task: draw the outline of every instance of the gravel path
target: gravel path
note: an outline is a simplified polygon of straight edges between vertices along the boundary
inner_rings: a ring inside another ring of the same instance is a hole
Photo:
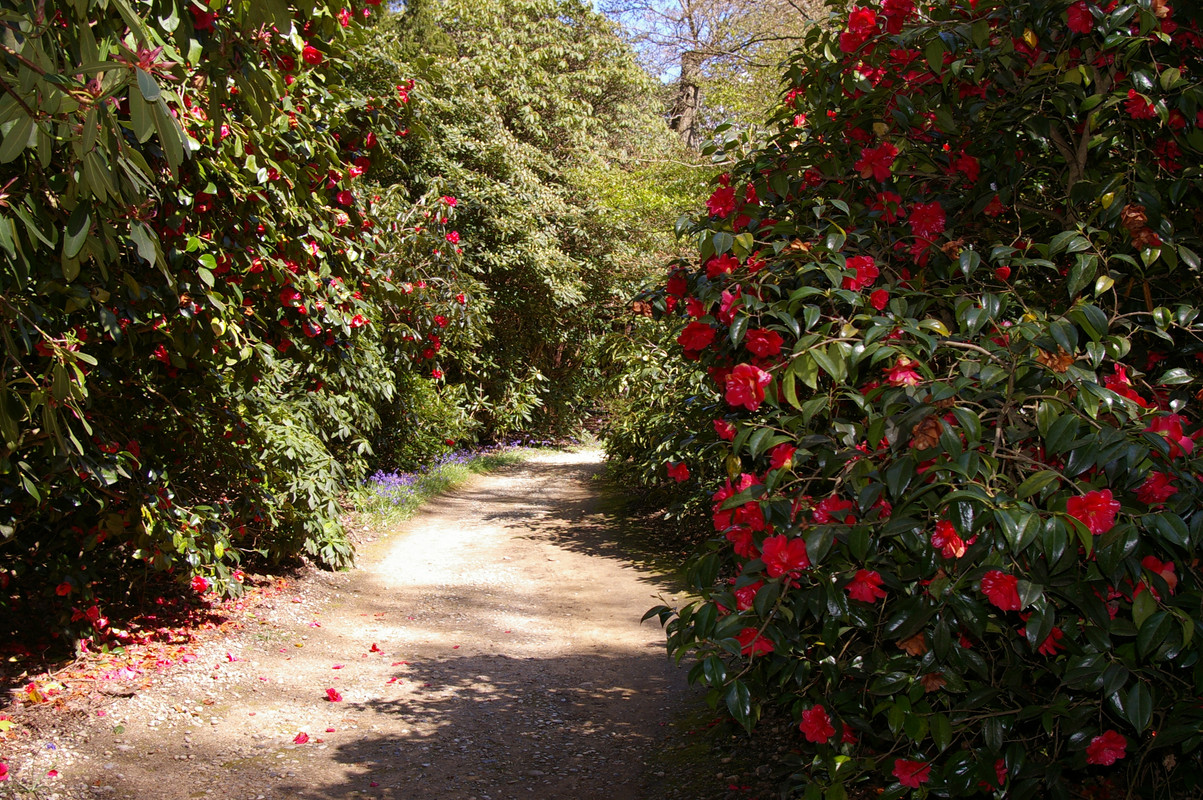
[[[597,504],[598,452],[551,452],[480,478],[434,501],[396,532],[362,548],[358,571],[308,577],[292,595],[260,605],[248,626],[203,646],[194,660],[128,697],[104,697],[104,703],[39,734],[23,756],[8,755],[16,777],[38,791],[9,796],[66,800],[81,798],[438,798],[442,800],[657,798],[680,796],[682,775],[665,773],[664,753],[688,747],[676,719],[696,701],[664,652],[662,630],[653,622],[638,622],[647,607],[673,599],[671,584],[624,559]]]

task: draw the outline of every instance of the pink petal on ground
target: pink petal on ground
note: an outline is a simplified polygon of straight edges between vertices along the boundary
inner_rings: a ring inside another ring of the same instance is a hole
[[[331,702],[339,702],[343,700],[342,696],[336,689],[332,688],[328,688],[326,691],[327,699]]]
[[[296,735],[293,741],[297,744],[304,744],[309,742],[309,736],[305,732],[301,732]]]

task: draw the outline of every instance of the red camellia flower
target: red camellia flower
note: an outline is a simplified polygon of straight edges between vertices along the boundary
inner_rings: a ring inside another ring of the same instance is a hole
[[[1118,760],[1124,758],[1127,741],[1124,736],[1113,730],[1107,730],[1092,739],[1087,747],[1087,756],[1086,760],[1088,764],[1107,766],[1114,764]]]
[[[715,329],[708,324],[697,321],[693,321],[688,324],[676,340],[688,354],[696,354],[710,345],[715,337]]]
[[[874,148],[863,148],[861,156],[853,165],[862,179],[871,177],[880,182],[884,182],[890,179],[892,165],[899,152],[896,146],[889,142],[885,142]]]
[[[1130,89],[1127,94],[1127,99],[1124,104],[1125,109],[1133,119],[1140,120],[1150,119],[1155,119],[1157,115],[1155,105],[1134,89]]]
[[[1171,485],[1172,478],[1164,473],[1155,471],[1150,474],[1138,489],[1137,494],[1139,500],[1150,506],[1163,503],[1178,491],[1177,487]]]
[[[922,377],[915,369],[916,362],[905,356],[900,356],[892,367],[887,369],[887,379],[890,385],[897,386],[907,385],[912,386],[919,385],[922,381]]]
[[[689,479],[690,475],[688,467],[685,462],[671,463],[673,462],[666,462],[666,467],[668,476],[678,482],[683,482]]]
[[[322,52],[311,45],[306,44],[303,48],[302,53],[302,59],[308,64],[315,66],[322,65],[324,58]]]
[[[1159,434],[1166,438],[1169,444],[1169,456],[1174,459],[1183,454],[1189,454],[1193,452],[1194,441],[1192,437],[1185,434],[1183,426],[1183,417],[1177,414],[1170,414],[1157,417],[1143,432],[1148,433],[1154,433]]]
[[[842,288],[859,291],[873,284],[879,276],[880,272],[873,258],[869,256],[857,256],[846,259],[847,268],[855,270],[855,276],[847,276],[843,278]]]
[[[1050,634],[1041,645],[1037,648],[1037,652],[1044,655],[1051,656],[1055,655],[1059,649],[1063,649],[1063,645],[1059,644],[1064,635],[1063,630],[1059,627],[1054,626],[1051,630]]]
[[[460,236],[458,231],[452,231],[445,236],[447,242],[454,244],[458,244],[460,241]]]
[[[742,629],[736,637],[741,646],[741,653],[746,656],[754,656],[774,652],[774,647],[771,641],[759,634],[757,628],[747,627]]]
[[[726,420],[718,419],[713,420],[714,429],[719,438],[725,440],[729,441],[733,440],[736,434],[736,429],[734,425]]]
[[[997,570],[992,570],[983,575],[981,582],[981,590],[990,602],[1003,611],[1018,611],[1021,607],[1017,586],[1017,578]]]
[[[734,593],[737,603],[737,610],[743,611],[753,607],[754,601],[759,589],[763,587],[765,581],[755,581],[757,582],[736,589]]]
[[[710,216],[726,217],[732,214],[735,208],[735,188],[731,186],[722,186],[715,190],[715,191],[707,201],[707,208]]]
[[[893,775],[902,785],[911,788],[917,788],[930,779],[930,765],[925,762],[900,759],[895,759]]]
[[[759,358],[765,358],[779,354],[783,343],[783,338],[775,331],[760,329],[747,330],[744,342],[745,347]]]
[[[909,224],[913,233],[918,237],[930,239],[945,230],[946,220],[945,211],[937,200],[929,203],[916,203],[912,206],[909,217]]]
[[[70,594],[72,590],[71,583],[63,582],[58,585],[55,591],[57,596],[66,596]]]
[[[336,200],[340,205],[347,206],[351,206],[354,202],[354,196],[352,192],[348,190],[342,190],[336,194]]]
[[[879,33],[876,18],[876,13],[871,9],[867,8],[853,7],[849,12],[848,28],[839,36],[839,45],[842,52],[851,53],[857,50],[871,37]]]
[[[1074,32],[1080,34],[1086,34],[1090,33],[1093,27],[1093,18],[1088,6],[1083,0],[1079,1],[1070,6],[1067,12],[1067,20],[1069,29]]]
[[[1083,496],[1069,498],[1067,502],[1067,513],[1082,522],[1095,535],[1099,535],[1111,529],[1115,522],[1117,514],[1121,507],[1119,502],[1114,500],[1109,489],[1090,491]]]
[[[770,464],[770,469],[779,469],[790,463],[798,448],[787,443],[782,443],[772,448],[769,452]]]
[[[727,531],[724,535],[733,545],[734,552],[741,557],[749,559],[760,558],[760,552],[755,545],[753,534],[750,528],[736,527]]]
[[[842,521],[847,524],[855,523],[855,515],[843,513],[854,511],[855,505],[852,501],[841,499],[837,497],[828,497],[818,503],[812,514],[813,521],[817,524],[826,524],[837,523]]]
[[[882,213],[882,217],[885,222],[891,224],[906,217],[906,211],[902,206],[902,197],[896,193],[891,191],[879,192],[876,198],[870,205],[871,209]]]
[[[878,572],[860,569],[845,588],[851,599],[871,603],[887,596],[887,592],[881,588],[882,578]]]
[[[869,302],[872,307],[879,311],[884,311],[889,301],[889,295],[887,291],[883,289],[877,289],[870,294]]]
[[[725,399],[731,406],[742,406],[751,411],[755,411],[759,408],[765,397],[764,389],[771,381],[771,375],[758,367],[750,364],[737,364],[726,379]]]
[[[214,22],[217,16],[216,12],[206,10],[202,10],[190,4],[189,9],[194,21],[193,26],[196,31],[203,31],[212,30]]]
[[[8,768],[6,764],[0,761],[0,781],[4,781],[8,780],[9,776],[9,772]]]
[[[807,741],[814,743],[826,743],[833,737],[835,732],[825,707],[821,705],[816,705],[802,712],[802,717],[799,728]]]
[[[707,277],[713,280],[725,274],[730,274],[740,267],[740,262],[733,256],[729,254],[710,258],[705,265]]]
[[[901,33],[905,21],[915,13],[915,7],[911,0],[884,0],[881,11],[886,19],[886,33],[895,34]]]
[[[935,531],[930,538],[933,548],[941,551],[941,555],[947,559],[959,558],[965,555],[966,549],[965,542],[956,532],[952,523],[947,520],[939,520],[936,525]]]
[[[765,539],[762,544],[762,559],[766,566],[766,573],[771,577],[777,577],[811,567],[804,540],[800,538],[789,539],[784,535],[777,535]]]
[[[1178,582],[1178,577],[1175,572],[1175,566],[1173,562],[1163,562],[1155,556],[1150,555],[1143,558],[1141,563],[1143,568],[1154,574],[1159,576],[1165,581],[1171,595],[1175,592]],[[1138,587],[1135,593],[1139,593],[1144,584],[1142,583]],[[1154,590],[1154,597],[1158,596]]]
[[[666,286],[666,290],[669,295],[679,298],[684,296],[688,290],[688,286],[684,275],[679,271],[674,271],[668,278]]]

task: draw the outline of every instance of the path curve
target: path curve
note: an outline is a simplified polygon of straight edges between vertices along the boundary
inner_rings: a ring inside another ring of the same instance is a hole
[[[663,798],[673,793],[654,757],[680,735],[671,722],[689,702],[683,674],[666,658],[660,626],[638,621],[646,609],[672,596],[671,584],[624,559],[598,503],[598,452],[539,452],[528,461],[476,478],[458,490],[434,499],[396,532],[361,549],[359,570],[309,579],[299,596],[282,598],[233,638],[206,645],[195,662],[132,698],[114,698],[102,716],[90,715],[83,734],[57,755],[57,797],[194,798],[390,798],[456,800]],[[327,700],[327,688],[342,696],[340,703]],[[310,741],[293,743],[300,732]]]

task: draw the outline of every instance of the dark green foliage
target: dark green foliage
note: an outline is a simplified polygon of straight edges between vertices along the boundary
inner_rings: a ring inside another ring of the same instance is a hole
[[[689,321],[678,340],[720,401],[711,405],[730,442],[700,424],[634,454],[649,471],[674,453],[698,473],[726,472],[708,487],[716,536],[690,563],[698,602],[657,610],[676,656],[696,655],[693,679],[709,687],[711,701],[750,728],[766,704],[793,715],[801,728],[787,790],[808,797],[842,798],[880,786],[886,796],[1065,797],[1105,782],[1120,796],[1194,798],[1203,780],[1203,583],[1198,560],[1203,485],[1199,480],[1200,237],[1197,210],[1203,200],[1203,88],[1191,77],[1203,69],[1203,37],[1162,5],[982,1],[913,8],[904,2],[856,9],[839,35],[818,32],[789,70],[791,89],[772,122],[773,136],[744,153],[689,228],[699,256],[676,263],[666,289],[647,299],[659,310]],[[652,406],[636,429],[662,429],[692,419],[690,394]],[[659,368],[678,387],[692,362],[681,360]]]

